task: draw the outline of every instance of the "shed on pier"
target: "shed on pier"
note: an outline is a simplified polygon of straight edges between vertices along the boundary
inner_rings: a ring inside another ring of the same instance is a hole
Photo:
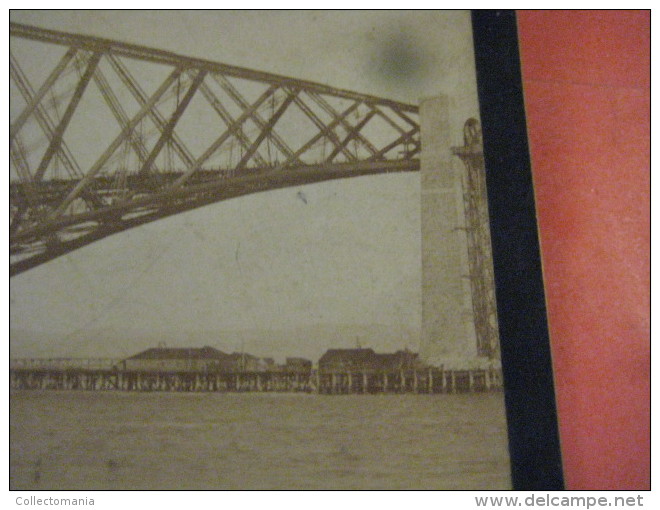
[[[357,372],[372,369],[377,354],[370,348],[356,348],[354,349],[328,349],[319,360],[319,371],[322,373],[345,372]]]
[[[172,372],[189,371],[211,371],[222,370],[227,364],[231,364],[231,356],[213,347],[206,346],[201,348],[174,348],[160,347],[148,349],[122,361],[120,365],[123,370]]]
[[[309,375],[312,370],[312,361],[304,358],[298,357],[287,357],[285,363],[284,368],[286,372],[291,373],[305,375]]]
[[[425,366],[419,359],[418,354],[407,350],[400,350],[393,353],[377,353],[369,348],[357,348],[353,349],[330,349],[319,359],[319,369],[320,373],[347,372],[398,372],[402,370],[411,370],[420,369]]]
[[[378,370],[390,371],[411,370],[420,369],[425,366],[419,359],[419,354],[406,350],[400,350],[393,353],[376,354],[373,361],[373,367]]]

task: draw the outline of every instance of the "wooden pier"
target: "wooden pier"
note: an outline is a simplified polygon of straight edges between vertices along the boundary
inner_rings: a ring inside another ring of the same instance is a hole
[[[244,371],[232,373],[216,371],[132,371],[96,366],[41,366],[37,364],[13,363],[10,367],[10,387],[14,390],[69,390],[92,391],[152,391],[175,392],[301,392],[331,395],[352,394],[407,393],[420,394],[443,394],[498,391],[502,388],[501,371],[495,368],[472,370],[446,370],[442,368],[430,368],[423,370],[379,371],[335,371],[331,372],[312,370],[306,373],[275,371]]]
[[[502,390],[502,378],[501,371],[493,368],[476,370],[445,370],[441,368],[429,368],[424,370],[392,371],[335,372],[317,374],[317,392],[324,394],[351,394],[400,393],[433,394],[486,392]]]

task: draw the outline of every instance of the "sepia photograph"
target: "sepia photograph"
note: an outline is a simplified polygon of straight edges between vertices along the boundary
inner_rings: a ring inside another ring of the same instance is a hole
[[[512,487],[484,154],[471,11],[15,11],[10,11],[10,183],[10,489],[21,490],[492,490]]]

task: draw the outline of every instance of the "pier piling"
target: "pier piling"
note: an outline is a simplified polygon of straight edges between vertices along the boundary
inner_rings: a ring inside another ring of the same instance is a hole
[[[346,370],[330,371],[313,370],[306,372],[258,371],[233,373],[194,371],[167,372],[149,371],[131,371],[116,369],[77,369],[70,367],[63,369],[32,367],[10,367],[10,385],[13,390],[137,391],[230,392],[301,392],[337,395],[342,394],[366,394],[381,393],[442,394],[488,392],[502,390],[502,377],[498,368],[460,370],[428,367],[421,372],[417,369],[392,371],[384,370]]]

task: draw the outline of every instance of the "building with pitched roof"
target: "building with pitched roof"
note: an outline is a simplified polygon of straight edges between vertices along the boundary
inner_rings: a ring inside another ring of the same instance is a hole
[[[319,373],[345,372],[386,371],[394,372],[402,370],[411,370],[420,368],[424,366],[420,361],[418,354],[407,350],[400,350],[393,353],[376,353],[372,348],[356,348],[352,349],[329,349],[319,360]]]
[[[232,361],[232,356],[210,346],[205,346],[201,348],[181,348],[159,347],[148,349],[126,359],[121,362],[121,368],[130,371],[149,371],[170,372],[193,371],[213,371],[221,369]]]

